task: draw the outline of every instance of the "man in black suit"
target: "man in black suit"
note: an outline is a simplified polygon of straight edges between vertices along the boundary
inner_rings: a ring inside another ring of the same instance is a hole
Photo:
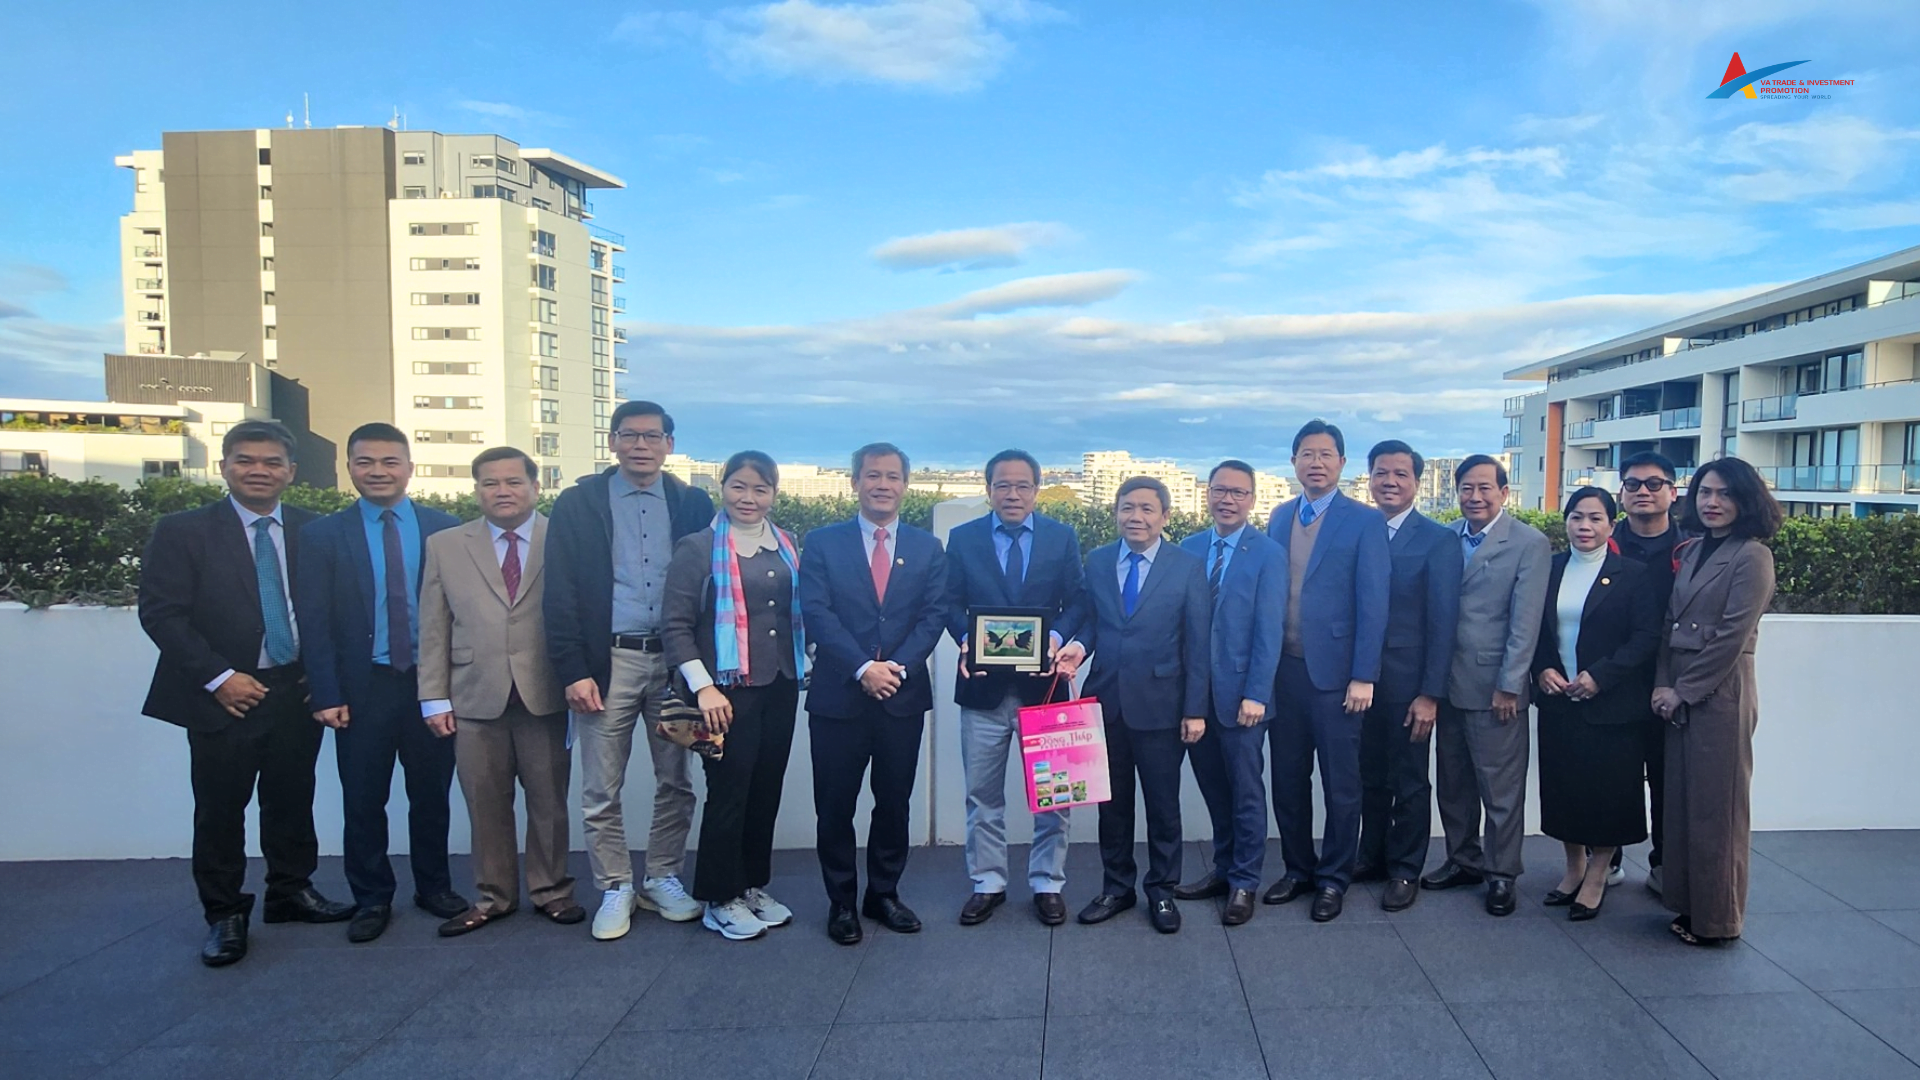
[[[944,550],[935,536],[900,521],[899,512],[911,472],[906,454],[890,443],[874,443],[853,452],[852,484],[860,505],[857,519],[812,530],[799,571],[805,628],[817,654],[806,700],[817,819],[817,851],[830,903],[828,936],[842,945],[858,944],[864,934],[853,904],[859,888],[854,821],[862,780],[871,764],[872,811],[867,844],[867,889],[860,911],[895,933],[918,933],[922,922],[898,897],[897,887],[909,855],[909,807],[932,690],[928,659],[946,629],[947,566]]]
[[[1447,690],[1456,624],[1462,568],[1455,534],[1417,512],[1413,505],[1425,463],[1420,455],[1404,442],[1388,439],[1369,451],[1369,486],[1376,507],[1387,517],[1388,545],[1392,565],[1386,641],[1376,699],[1364,717],[1362,735],[1362,831],[1354,881],[1386,880],[1382,906],[1389,911],[1404,910],[1416,901],[1431,829],[1430,737]]]
[[[195,804],[192,870],[210,931],[200,957],[207,966],[228,966],[245,956],[253,895],[243,892],[246,868],[245,814],[257,781],[260,798],[261,846],[267,865],[266,921],[332,922],[347,919],[353,908],[326,899],[310,884],[319,852],[312,815],[316,761],[324,730],[307,713],[296,616],[287,583],[299,557],[298,533],[315,515],[279,503],[294,474],[294,437],[284,426],[268,420],[235,424],[224,437],[220,466],[230,497],[160,519],[143,557],[138,615],[161,653],[142,713],[187,729]]]

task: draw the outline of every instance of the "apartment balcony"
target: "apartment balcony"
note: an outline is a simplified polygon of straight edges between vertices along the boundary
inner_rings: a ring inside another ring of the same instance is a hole
[[[627,308],[627,304],[625,298],[621,297],[614,297],[611,301],[611,306],[614,311],[624,312]]]
[[[586,228],[590,236],[597,238],[624,250],[625,242],[624,235],[592,224],[586,224]]]
[[[163,290],[163,278],[136,278],[133,282],[134,291],[149,292],[158,292]]]
[[[1502,449],[1513,449],[1523,445],[1523,436],[1512,433],[1508,433],[1502,436]]]
[[[629,372],[628,360],[623,356],[615,356],[612,361],[612,370],[617,373],[624,374]]]
[[[1800,427],[1837,427],[1865,423],[1899,422],[1920,420],[1920,379],[1907,378],[1800,395],[1797,405],[1797,422]]]
[[[163,320],[163,314],[158,311],[140,311],[136,313],[136,320],[144,324],[160,324]]]
[[[1790,421],[1797,419],[1798,394],[1788,394],[1761,398],[1743,400],[1741,404],[1741,422],[1743,426]]]
[[[137,245],[132,248],[132,256],[140,259],[160,259],[163,250],[157,245]]]
[[[1642,413],[1620,416],[1609,419],[1597,419],[1594,424],[1593,437],[1596,441],[1615,443],[1630,441],[1649,441],[1659,438],[1661,427],[1661,418],[1658,410],[1649,410]]]
[[[1659,428],[1661,432],[1696,430],[1702,426],[1702,409],[1697,406],[1684,408],[1666,409],[1659,412]]]
[[[626,272],[623,266],[616,264],[611,264],[611,278],[616,283],[624,283],[626,280]]]
[[[1920,464],[1890,465],[1814,466],[1770,466],[1757,468],[1764,482],[1781,494],[1816,493],[1866,495],[1920,495]]]
[[[611,332],[612,340],[617,344],[625,344],[629,341],[626,332],[623,328],[614,328]]]

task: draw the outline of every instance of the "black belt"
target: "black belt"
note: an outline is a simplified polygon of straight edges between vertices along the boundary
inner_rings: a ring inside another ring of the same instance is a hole
[[[653,654],[657,654],[663,652],[663,643],[661,637],[657,635],[623,634],[614,634],[612,638],[612,648]]]
[[[262,684],[272,686],[288,686],[298,683],[304,676],[304,669],[300,662],[296,661],[290,663],[257,670],[253,676]]]

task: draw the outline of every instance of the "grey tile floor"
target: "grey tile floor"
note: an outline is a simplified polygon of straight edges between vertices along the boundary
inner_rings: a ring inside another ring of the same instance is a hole
[[[984,927],[960,928],[953,919],[968,887],[958,848],[917,850],[902,892],[928,924],[916,938],[873,929],[860,947],[838,948],[823,936],[825,905],[810,852],[779,852],[771,891],[797,909],[797,924],[747,944],[644,916],[627,939],[608,944],[522,914],[458,941],[438,940],[431,916],[407,907],[377,944],[350,947],[338,926],[254,926],[251,955],[238,967],[210,972],[194,959],[203,929],[183,861],[0,864],[0,889],[11,917],[0,924],[0,1078],[524,1078],[711,1077],[783,1078],[1218,1077],[1920,1077],[1920,832],[1823,832],[1756,835],[1748,934],[1733,948],[1694,951],[1674,942],[1637,861],[1595,922],[1576,925],[1538,903],[1560,861],[1556,843],[1530,837],[1520,911],[1504,921],[1485,916],[1475,890],[1425,894],[1409,912],[1381,913],[1376,886],[1357,888],[1337,923],[1312,925],[1303,902],[1260,910],[1246,927],[1221,929],[1209,904],[1185,904],[1186,928],[1173,938],[1153,934],[1138,910],[1100,927],[1041,927],[1020,893]],[[1068,900],[1076,910],[1098,882],[1096,850],[1076,845],[1070,857]],[[318,883],[330,896],[346,896],[337,860],[326,861]]]

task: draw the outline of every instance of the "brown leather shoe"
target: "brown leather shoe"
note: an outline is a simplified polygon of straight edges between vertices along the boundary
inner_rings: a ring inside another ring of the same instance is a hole
[[[963,906],[959,918],[960,925],[970,926],[982,923],[991,917],[993,910],[1005,902],[1006,897],[1004,891],[991,893],[973,893]]]
[[[1067,913],[1064,901],[1059,893],[1040,893],[1034,895],[1033,899],[1036,915],[1043,924],[1049,926],[1059,926],[1065,922]]]
[[[1256,896],[1255,890],[1240,888],[1230,891],[1221,915],[1221,923],[1226,926],[1237,926],[1248,922],[1254,913]]]
[[[1267,890],[1262,899],[1263,903],[1270,905],[1284,904],[1300,897],[1308,895],[1315,890],[1308,882],[1290,878],[1282,878]]]

